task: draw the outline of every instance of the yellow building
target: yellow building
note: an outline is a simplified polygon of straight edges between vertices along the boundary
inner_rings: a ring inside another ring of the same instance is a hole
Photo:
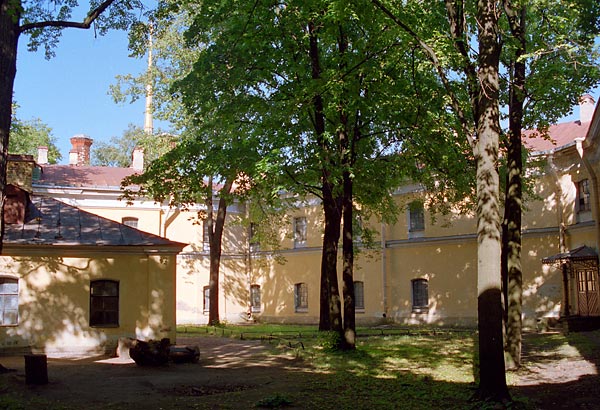
[[[145,340],[167,338],[175,341],[175,293],[176,255],[185,245],[147,233],[82,210],[48,196],[32,194],[32,181],[34,162],[32,156],[10,156],[5,208],[5,233],[0,265],[0,352],[38,352],[53,356],[73,356],[114,350],[120,337],[131,337]]]
[[[523,317],[526,326],[534,327],[564,316],[593,317],[599,314],[597,281],[598,277],[597,257],[599,230],[597,173],[600,154],[600,112],[593,117],[594,102],[591,96],[583,96],[580,110],[581,120],[550,127],[549,131],[554,143],[540,138],[526,140],[531,156],[544,159],[544,169],[533,171],[535,196],[527,199],[523,221],[522,271],[524,276]],[[476,222],[474,214],[431,215],[423,206],[426,193],[420,185],[407,185],[398,188],[393,197],[404,211],[394,226],[373,222],[369,225],[377,231],[374,248],[362,248],[356,262],[354,276],[357,298],[356,323],[376,323],[387,321],[399,323],[449,325],[475,325],[477,319]],[[223,321],[238,322],[250,319],[296,323],[317,323],[319,313],[319,285],[322,233],[322,212],[318,200],[310,199],[300,202],[299,207],[281,220],[280,245],[276,253],[254,242],[247,221],[243,222],[246,212],[242,203],[229,206],[223,248],[220,289],[220,316]],[[135,151],[132,168],[106,168],[90,167],[77,160],[86,158],[85,149],[91,141],[79,136],[74,141],[70,165],[41,165],[43,173],[32,185],[37,194],[56,198],[79,208],[169,239],[188,244],[179,255],[177,261],[177,323],[206,323],[208,316],[208,244],[198,212],[204,209],[203,204],[191,209],[172,209],[165,205],[140,199],[130,206],[118,200],[120,180],[125,176],[141,170],[141,152]]]

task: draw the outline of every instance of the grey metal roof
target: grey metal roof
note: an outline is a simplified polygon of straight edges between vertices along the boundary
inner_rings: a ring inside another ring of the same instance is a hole
[[[561,253],[551,256],[543,258],[542,261],[543,264],[552,264],[558,262],[566,261],[585,260],[597,260],[598,256],[597,252],[592,248],[584,245],[567,252]]]
[[[25,224],[5,224],[4,244],[64,245],[75,246],[79,245],[130,246],[149,246],[183,248],[186,244],[172,241],[131,227],[85,211],[50,197],[38,196],[32,198],[27,210]]]

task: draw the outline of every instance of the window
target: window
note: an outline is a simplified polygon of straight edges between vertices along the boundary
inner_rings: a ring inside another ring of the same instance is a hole
[[[204,220],[202,225],[203,241],[203,250],[206,252],[210,251],[210,242],[209,229],[207,220]]]
[[[306,246],[307,230],[307,222],[306,217],[298,217],[294,219],[294,247],[297,248]]]
[[[18,325],[18,280],[10,278],[0,278],[0,326]]]
[[[252,223],[250,224],[249,233],[249,243],[250,251],[253,252],[258,252],[259,250],[259,241],[257,235],[258,231],[258,227],[256,223]]]
[[[417,313],[426,312],[428,311],[428,283],[427,279],[420,278],[418,279],[412,279],[412,311]]]
[[[591,209],[590,199],[589,182],[587,178],[578,182],[577,187],[578,208],[577,211],[580,212],[590,211]]]
[[[356,311],[357,310],[363,310],[365,309],[364,298],[364,283],[361,281],[354,281],[355,306]]]
[[[294,295],[295,301],[295,312],[306,312],[308,309],[308,291],[306,283],[296,283],[295,286],[295,291]]]
[[[137,229],[138,225],[138,218],[134,217],[123,217],[122,220],[122,224],[132,227]]]
[[[252,313],[260,312],[261,310],[261,294],[260,285],[251,285],[250,289],[251,309]]]
[[[204,314],[208,314],[210,309],[210,290],[209,286],[204,286],[203,291],[203,312]]]
[[[91,282],[90,290],[90,326],[96,326],[113,327],[119,325],[119,282],[110,280],[99,280]]]
[[[424,207],[422,202],[418,201],[415,201],[409,204],[409,232],[417,232],[425,230],[424,211]]]

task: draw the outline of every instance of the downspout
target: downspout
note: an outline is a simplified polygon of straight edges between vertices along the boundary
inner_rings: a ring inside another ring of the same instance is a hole
[[[556,203],[558,223],[559,245],[559,252],[563,254],[566,250],[565,231],[565,226],[563,218],[563,212],[562,197],[563,193],[558,174],[557,168],[553,161],[553,151],[547,156],[550,171],[556,183],[556,192],[557,198]],[[563,287],[563,303],[561,316],[566,317],[570,316],[570,310],[569,306],[570,302],[569,291],[569,284],[568,267],[567,263],[563,262],[561,264],[561,268]]]
[[[381,261],[382,277],[382,290],[383,312],[383,319],[387,318],[388,305],[387,304],[387,280],[386,257],[386,245],[385,228],[385,224],[381,222],[381,257],[382,263]]]

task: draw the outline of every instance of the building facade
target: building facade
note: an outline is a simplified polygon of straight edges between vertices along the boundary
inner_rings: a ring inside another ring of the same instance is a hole
[[[538,138],[531,131],[525,134],[527,147],[532,158],[540,159],[543,165],[530,171],[533,189],[524,205],[522,255],[523,287],[523,318],[526,326],[536,327],[564,316],[599,316],[597,252],[600,234],[598,212],[598,166],[600,159],[600,115],[590,96],[583,96],[580,120],[549,127],[550,139]],[[393,225],[364,221],[376,232],[372,246],[358,245],[359,252],[354,273],[357,324],[369,324],[392,321],[397,323],[475,326],[477,318],[477,257],[476,218],[474,213],[452,212],[448,215],[433,215],[425,208],[427,193],[418,185],[408,184],[397,189],[393,198],[404,212]],[[296,323],[318,323],[322,229],[322,212],[318,201],[307,198],[280,220],[279,245],[276,251],[252,239],[253,225],[246,220],[247,211],[242,203],[229,206],[224,238],[219,297],[221,319],[232,322],[255,320]],[[86,144],[78,143],[71,165],[40,165],[42,173],[32,186],[36,194],[55,198],[81,209],[171,240],[188,244],[177,258],[177,323],[206,324],[210,296],[208,292],[208,242],[202,218],[203,205],[180,210],[142,198],[129,205],[119,200],[121,178],[141,170],[139,156],[131,168],[108,168],[92,167],[76,160],[87,156],[77,151]]]

